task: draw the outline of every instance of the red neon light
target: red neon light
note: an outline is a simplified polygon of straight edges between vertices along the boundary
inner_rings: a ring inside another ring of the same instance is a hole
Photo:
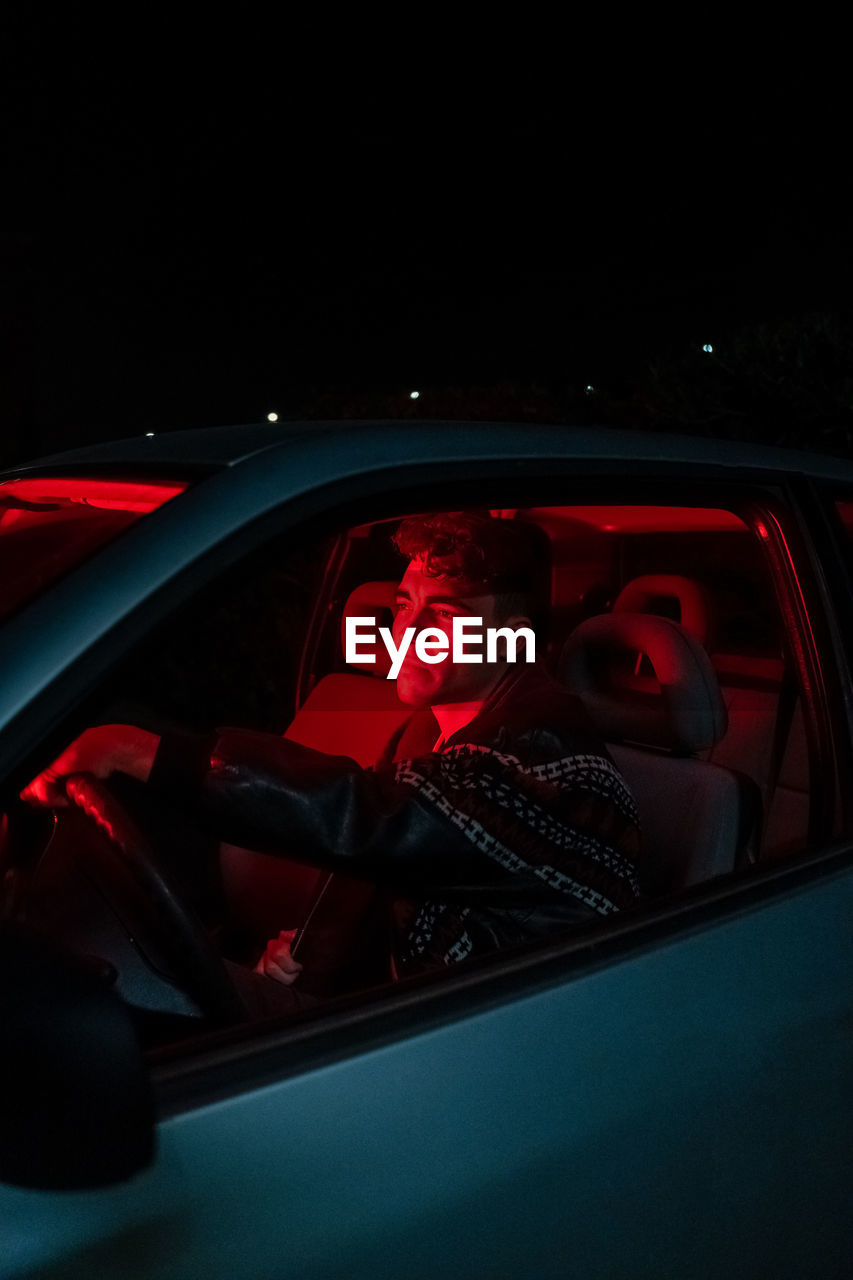
[[[0,502],[4,498],[17,498],[24,502],[36,504],[69,503],[109,510],[120,510],[142,514],[151,512],[184,491],[186,484],[173,482],[168,484],[60,477],[35,477],[0,483]]]
[[[605,532],[622,532],[627,533],[744,531],[748,525],[730,510],[716,508],[622,504],[532,508],[528,511],[534,518],[578,521]]]

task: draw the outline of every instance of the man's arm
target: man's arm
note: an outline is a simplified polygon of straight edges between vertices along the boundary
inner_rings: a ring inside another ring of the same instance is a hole
[[[535,768],[484,745],[457,746],[450,754],[431,754],[370,771],[345,756],[334,757],[273,735],[227,728],[211,744],[200,742],[194,760],[192,750],[165,740],[151,774],[151,784],[171,789],[176,799],[193,802],[199,818],[220,838],[276,854],[298,853],[303,859],[374,880],[412,897],[449,897],[507,908],[558,900],[579,902],[602,914],[634,902],[638,892],[634,856],[637,845],[636,808],[626,786],[608,757],[592,752],[585,736],[570,746],[561,740],[542,742],[542,763]]]
[[[492,878],[480,854],[429,806],[424,806],[412,788],[399,781],[394,766],[378,771],[366,770],[347,756],[333,756],[267,733],[229,728],[210,739],[181,734],[164,736],[149,782],[177,803],[189,807],[200,823],[219,839],[269,853],[296,856],[322,866],[372,878],[408,892],[429,889],[439,884]]]
[[[588,753],[575,754],[563,743],[553,745],[560,759],[532,770],[486,746],[459,747],[456,759],[434,754],[372,772],[345,756],[334,757],[271,734],[229,728],[209,737],[185,734],[157,736],[128,726],[101,726],[82,735],[23,795],[48,804],[63,774],[87,769],[102,777],[119,769],[167,794],[219,839],[367,877],[409,896],[455,896],[509,907],[552,900],[579,901],[603,915],[635,900],[638,891],[632,851],[637,839],[633,801],[609,760]]]
[[[453,857],[440,851],[448,844],[431,815],[422,812],[410,790],[395,783],[392,771],[378,776],[345,756],[335,757],[266,733],[229,728],[214,735],[171,733],[161,737],[132,725],[114,724],[88,728],[43,772],[22,791],[22,798],[35,805],[67,806],[64,782],[69,775],[85,771],[103,779],[115,772],[125,773],[167,795],[218,839],[285,856],[292,851],[332,868],[364,871],[408,887],[430,883],[438,866],[445,863],[452,880]],[[455,861],[468,852],[464,847],[456,850]]]

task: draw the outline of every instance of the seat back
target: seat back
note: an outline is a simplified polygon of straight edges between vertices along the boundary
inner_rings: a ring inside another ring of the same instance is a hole
[[[349,756],[365,768],[374,765],[387,741],[411,713],[411,708],[401,703],[396,695],[396,682],[348,672],[330,674],[317,683],[285,732],[284,737],[328,754]]]
[[[390,659],[384,645],[376,645],[376,663],[358,662],[345,672],[333,673],[322,678],[312,690],[284,734],[286,738],[329,754],[349,756],[364,767],[373,766],[390,737],[411,713],[411,709],[398,700],[395,682],[386,678],[390,665]],[[344,644],[346,622],[348,618],[373,618],[375,626],[390,626],[396,582],[367,582],[355,589],[346,601],[341,624],[342,649]]]
[[[801,703],[780,656],[733,652],[717,646],[726,630],[711,593],[700,581],[676,574],[647,574],[627,582],[613,604],[613,613],[622,611],[657,614],[674,618],[708,650],[727,707],[728,731],[702,754],[706,760],[753,780],[760,792],[765,818],[761,841],[761,857],[779,857],[807,844],[810,803],[809,763]]]
[[[620,612],[592,618],[577,628],[566,645],[561,677],[581,700],[634,793],[640,815],[645,857],[652,889],[661,892],[682,888],[733,870],[757,824],[761,804],[755,785],[735,773],[694,757],[711,748],[725,734],[727,722],[725,706],[711,661],[698,641],[676,622],[649,614]],[[639,652],[647,658],[655,675],[651,680],[623,679],[623,673]]]
[[[743,794],[749,783],[725,769],[697,760],[653,755],[643,750],[619,744],[609,744],[610,753],[626,780],[637,802],[643,846],[648,858],[650,889],[654,892],[666,892],[696,884],[731,871],[736,864],[743,824],[748,824],[754,803]]]

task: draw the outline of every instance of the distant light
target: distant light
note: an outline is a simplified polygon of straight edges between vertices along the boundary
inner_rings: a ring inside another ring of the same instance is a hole
[[[145,433],[146,437],[154,437],[155,433],[152,431],[150,431]]]
[[[586,384],[585,391],[587,395],[593,394],[596,390],[592,384]]]
[[[278,414],[275,412],[271,412],[267,414],[267,420],[270,422],[278,422]]]
[[[707,343],[703,345],[702,350],[706,353],[713,353],[713,347],[711,343]]]
[[[420,393],[418,392],[420,391],[415,390],[410,393],[410,398],[414,400],[415,399],[419,398]]]

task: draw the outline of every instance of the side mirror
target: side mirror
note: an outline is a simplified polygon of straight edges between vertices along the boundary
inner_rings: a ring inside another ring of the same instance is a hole
[[[75,1190],[108,1186],[127,1179],[150,1164],[155,1150],[154,1103],[144,1059],[129,1011],[119,998],[67,952],[16,924],[0,924],[0,1180],[20,1187],[50,1190]]]

